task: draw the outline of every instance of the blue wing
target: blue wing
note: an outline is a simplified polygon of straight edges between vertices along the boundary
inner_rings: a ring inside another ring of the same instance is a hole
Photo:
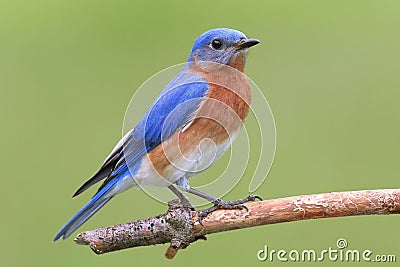
[[[132,139],[124,145],[122,151],[123,157],[117,162],[115,170],[111,173],[109,179],[125,172],[128,165],[133,175],[135,172],[135,164],[143,155],[159,145],[162,141],[167,139],[175,132],[181,129],[190,122],[195,112],[198,108],[205,97],[209,88],[207,82],[201,77],[193,73],[182,72],[172,80],[166,87],[152,106],[147,112],[143,118],[133,130],[129,136]]]
[[[130,173],[134,174],[135,170],[139,167],[141,158],[149,151],[158,146],[163,140],[167,139],[175,132],[181,129],[190,122],[194,114],[204,99],[209,88],[207,83],[203,78],[196,74],[187,72],[183,69],[166,87],[135,128],[122,139],[107,158],[97,173],[80,187],[73,196],[77,196],[94,184],[105,178],[107,178],[93,197],[85,206],[64,225],[56,235],[54,241],[61,237],[66,238],[71,234],[112,198],[109,193],[118,183],[123,177]]]

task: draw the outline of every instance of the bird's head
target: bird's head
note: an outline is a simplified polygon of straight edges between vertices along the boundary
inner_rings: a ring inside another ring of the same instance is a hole
[[[190,62],[203,61],[229,65],[242,71],[244,67],[247,50],[248,48],[261,42],[256,39],[247,38],[242,32],[236,30],[224,28],[210,30],[204,33],[197,38],[194,44],[188,60]]]

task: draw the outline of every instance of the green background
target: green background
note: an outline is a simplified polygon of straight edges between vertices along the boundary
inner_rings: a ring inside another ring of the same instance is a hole
[[[139,3],[132,1],[1,1],[0,5],[1,173],[1,219],[0,252],[2,266],[158,266],[162,264],[166,266],[254,266],[288,264],[257,261],[256,253],[266,245],[273,249],[323,249],[334,247],[338,238],[346,238],[351,249],[370,249],[376,254],[395,254],[400,262],[399,216],[370,216],[307,221],[273,225],[211,235],[206,242],[197,242],[178,254],[173,261],[166,260],[163,255],[167,245],[131,249],[97,257],[88,247],[74,245],[73,238],[53,243],[52,239],[57,230],[88,200],[95,189],[74,200],[69,197],[97,168],[121,136],[123,116],[133,92],[150,76],[166,67],[185,61],[196,36],[211,28],[228,27],[239,29],[249,36],[260,39],[263,43],[253,48],[248,58],[246,72],[265,93],[274,114],[277,130],[277,152],[271,172],[257,193],[268,199],[302,194],[363,189],[397,188],[399,184],[400,96],[400,1],[241,1],[151,1]],[[83,226],[80,231],[163,213],[166,207],[138,190],[131,190],[117,197]],[[247,194],[248,183],[242,182],[224,199],[237,199]],[[341,267],[344,263],[326,261],[322,265]],[[210,177],[214,176],[215,168],[205,174]],[[303,263],[288,263],[303,267]]]

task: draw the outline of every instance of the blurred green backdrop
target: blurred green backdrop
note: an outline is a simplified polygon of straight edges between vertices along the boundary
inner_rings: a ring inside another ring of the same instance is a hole
[[[121,135],[124,112],[134,91],[150,76],[161,69],[185,61],[195,37],[206,30],[217,27],[233,27],[263,42],[248,55],[247,73],[263,90],[274,113],[277,129],[277,148],[275,161],[268,178],[256,193],[268,198],[344,190],[395,188],[399,186],[400,92],[400,1],[394,1],[210,1],[186,2],[180,1],[148,2],[120,1],[11,1],[0,0],[0,83],[2,188],[1,197],[1,233],[0,251],[2,266],[198,266],[209,265],[242,266],[281,265],[289,263],[258,262],[255,254],[266,245],[273,249],[324,249],[334,247],[338,237],[346,238],[351,249],[369,249],[380,254],[395,254],[400,262],[399,216],[376,216],[295,222],[211,235],[207,242],[198,242],[178,254],[172,262],[163,257],[167,245],[132,249],[101,256],[94,255],[89,248],[75,245],[72,238],[53,244],[52,239],[57,230],[88,200],[95,189],[74,200],[69,197],[98,167]],[[113,224],[162,213],[166,207],[139,191],[132,190],[116,198],[79,230]],[[247,194],[248,183],[242,182],[224,199],[236,199]],[[343,264],[326,261],[322,265],[339,267]]]

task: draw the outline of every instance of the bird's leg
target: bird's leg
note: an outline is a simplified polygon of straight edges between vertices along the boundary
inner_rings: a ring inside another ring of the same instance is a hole
[[[175,187],[172,184],[168,186],[168,190],[169,188],[179,199],[183,206],[184,207],[190,208],[191,210],[195,210],[195,209],[191,204],[188,198],[183,194]]]
[[[199,222],[202,226],[202,219],[212,212],[218,209],[244,209],[248,210],[248,208],[243,204],[250,201],[259,200],[263,200],[258,196],[251,195],[245,198],[234,201],[225,201],[216,198],[200,191],[191,187],[190,186],[186,178],[187,177],[182,177],[175,183],[184,191],[196,195],[209,201],[215,205],[202,211],[201,211],[198,217]]]

